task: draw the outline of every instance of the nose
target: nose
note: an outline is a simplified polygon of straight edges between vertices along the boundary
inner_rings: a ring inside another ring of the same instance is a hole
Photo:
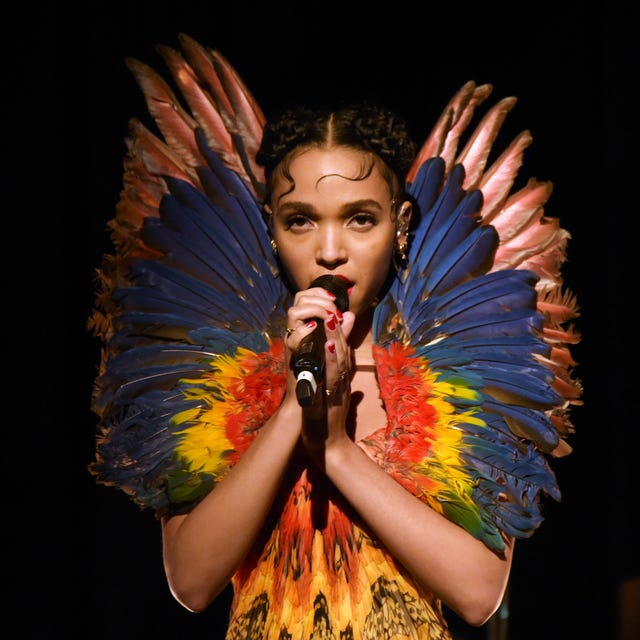
[[[317,235],[316,260],[317,263],[328,268],[334,268],[346,262],[348,257],[348,253],[345,244],[342,230],[334,225],[326,225],[320,229]]]

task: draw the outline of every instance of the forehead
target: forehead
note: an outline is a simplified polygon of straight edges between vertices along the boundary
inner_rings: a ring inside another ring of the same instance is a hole
[[[278,174],[274,183],[273,193],[276,199],[286,200],[292,198],[298,199],[303,195],[310,197],[328,195],[338,191],[346,196],[350,193],[357,193],[360,198],[365,191],[375,198],[390,198],[390,188],[379,169],[377,160],[373,154],[346,147],[336,147],[324,149],[312,148],[304,150],[293,158],[289,165],[289,173],[294,183],[293,187],[282,173]]]

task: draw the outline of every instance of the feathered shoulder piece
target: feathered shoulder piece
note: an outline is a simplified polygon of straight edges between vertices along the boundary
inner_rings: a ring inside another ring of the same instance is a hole
[[[551,185],[531,179],[519,190],[512,189],[532,136],[526,131],[515,138],[490,167],[486,166],[498,131],[516,99],[506,97],[490,109],[472,133],[462,152],[457,147],[477,107],[491,93],[491,86],[468,83],[454,96],[424,144],[406,179],[421,218],[412,238],[407,263],[376,310],[374,325],[374,350],[382,393],[390,418],[387,429],[374,434],[363,446],[404,486],[497,551],[504,548],[502,533],[527,538],[541,524],[540,493],[560,500],[560,492],[546,456],[564,456],[572,450],[564,438],[574,430],[568,415],[572,404],[579,404],[583,388],[573,376],[574,363],[569,350],[581,338],[568,322],[579,315],[575,297],[563,289],[561,271],[569,235],[556,218],[544,216],[544,207],[551,193]]]
[[[278,274],[260,204],[265,178],[254,160],[261,140],[264,116],[244,84],[224,58],[186,36],[179,37],[184,53],[163,46],[159,49],[186,104],[186,109],[168,84],[151,68],[133,59],[126,61],[138,81],[162,139],[137,120],[131,121],[123,189],[110,227],[116,252],[105,257],[99,273],[97,303],[88,325],[104,342],[100,371],[94,387],[93,407],[100,419],[96,461],[89,467],[99,482],[121,488],[139,504],[160,514],[187,510],[203,497],[228,470],[281,401],[284,377],[282,337],[288,294]]]

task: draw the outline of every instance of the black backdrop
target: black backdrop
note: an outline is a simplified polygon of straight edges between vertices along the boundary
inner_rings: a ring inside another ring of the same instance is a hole
[[[544,524],[532,539],[517,544],[510,593],[509,639],[520,640],[576,637],[615,638],[620,584],[640,573],[631,523],[637,497],[631,481],[636,423],[631,398],[637,379],[630,307],[635,291],[628,254],[632,229],[628,177],[629,86],[637,81],[637,47],[625,34],[630,18],[616,2],[594,2],[588,12],[579,2],[468,8],[406,2],[377,7],[365,2],[269,2],[260,7],[160,1],[152,2],[95,2],[73,10],[50,3],[20,6],[18,16],[5,24],[9,45],[5,61],[5,86],[12,112],[4,130],[18,139],[5,148],[6,157],[18,171],[5,171],[5,184],[18,189],[6,216],[19,228],[6,250],[19,253],[18,272],[7,270],[9,283],[17,288],[12,303],[30,311],[39,340],[38,351],[18,349],[39,392],[26,392],[11,428],[17,444],[2,451],[5,463],[19,463],[7,486],[9,554],[18,563],[9,583],[24,637],[51,638],[71,636],[100,639],[222,637],[229,594],[200,615],[186,612],[169,595],[162,569],[159,525],[115,490],[96,486],[86,469],[92,458],[95,420],[89,409],[90,389],[99,358],[99,346],[84,328],[93,300],[93,274],[102,252],[110,248],[106,226],[120,194],[125,137],[130,116],[148,117],[138,89],[123,60],[131,55],[164,70],[154,44],[177,45],[177,34],[182,31],[225,54],[249,86],[267,115],[284,102],[372,96],[407,115],[418,141],[425,137],[450,96],[467,80],[494,84],[494,99],[513,94],[520,100],[504,126],[508,135],[529,127],[535,140],[525,156],[525,174],[554,181],[555,189],[547,208],[572,234],[564,277],[580,301],[583,342],[574,352],[585,389],[585,406],[574,411],[573,455],[553,463],[564,495],[561,503],[546,503]],[[458,638],[487,638],[487,629],[470,629],[453,618]],[[20,334],[13,315],[6,342]]]

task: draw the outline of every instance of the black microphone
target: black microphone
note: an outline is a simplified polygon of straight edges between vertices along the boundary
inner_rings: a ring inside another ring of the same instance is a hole
[[[324,375],[325,357],[324,347],[326,340],[323,320],[315,318],[317,325],[313,332],[302,339],[292,364],[294,374],[296,378],[296,394],[299,405],[306,408],[312,406],[318,385],[322,380]],[[335,306],[342,312],[347,311],[349,307],[348,284],[345,280],[338,276],[328,274],[316,278],[308,287],[320,287],[335,295]]]

